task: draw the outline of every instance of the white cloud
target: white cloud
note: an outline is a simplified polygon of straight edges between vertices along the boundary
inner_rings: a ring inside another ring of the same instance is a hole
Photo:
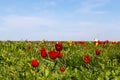
[[[38,26],[49,26],[56,25],[58,23],[56,19],[54,18],[56,17],[44,16],[37,16],[39,17],[35,16],[18,16],[13,15],[9,16],[5,16],[1,18],[3,23],[2,22],[2,26],[7,27],[28,27],[35,26],[33,27]]]
[[[79,21],[71,23],[63,20],[59,21],[58,20],[60,19],[58,19],[53,16],[37,16],[39,17],[33,16],[14,16],[16,15],[12,16],[0,17],[3,21],[1,22],[2,24],[0,26],[3,26],[1,27],[0,28],[0,36],[3,36],[4,33],[4,37],[1,37],[0,39],[5,40],[27,40],[25,39],[32,40],[44,40],[42,39],[51,40],[70,40],[68,39],[75,40],[92,40],[97,37],[99,39],[103,39],[101,40],[108,39],[117,39],[118,41],[119,37],[117,35],[119,31],[119,24],[109,23],[105,23],[85,21]],[[40,30],[35,30],[35,26],[42,26],[46,27],[46,30],[41,28],[38,29]],[[24,28],[25,30],[20,29],[19,27],[33,27],[28,30],[27,28]],[[50,26],[49,28],[47,27]],[[59,28],[54,28],[57,27]],[[15,28],[17,29],[14,29]],[[34,30],[31,30],[32,29]]]
[[[109,39],[110,40],[118,40],[120,39],[117,35],[119,31],[119,26],[118,24],[114,24],[110,23],[112,24],[102,23],[93,22],[91,21],[92,22],[86,21],[81,21],[77,23],[71,23],[64,25],[66,24],[60,24],[60,28],[56,30],[56,29],[46,31],[42,31],[42,27],[40,30],[36,31],[32,30],[34,31],[27,30],[23,31],[16,31],[12,30],[12,28],[7,31],[4,31],[0,33],[4,33],[4,37],[1,37],[0,39],[5,40],[27,40],[25,39],[30,40],[44,40],[42,39],[49,40],[94,40],[92,39],[97,38],[101,40]],[[3,34],[0,34],[0,36],[3,36]],[[17,34],[14,33],[18,32],[17,33]],[[67,26],[69,27],[64,27]],[[54,27],[56,27],[55,25]],[[72,25],[73,24],[75,25]],[[116,27],[113,27],[114,26]]]

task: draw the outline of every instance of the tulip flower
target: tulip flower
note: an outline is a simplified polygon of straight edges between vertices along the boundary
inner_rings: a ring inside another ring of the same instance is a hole
[[[100,54],[100,50],[98,49],[95,50],[96,55],[99,55]]]
[[[63,67],[59,69],[61,70],[59,71],[64,72],[65,70],[65,68]]]
[[[47,55],[47,53],[45,49],[45,48],[41,48],[41,55],[44,59]]]
[[[54,60],[58,57],[58,53],[54,51],[49,51],[51,52],[47,52],[49,53],[49,57],[53,60]]]
[[[115,41],[112,41],[111,44],[117,44],[119,42]]]
[[[35,59],[31,61],[31,65],[34,67],[38,67],[39,64],[37,60],[36,61]]]
[[[90,62],[90,56],[88,55],[84,55],[84,58],[83,59],[85,64],[91,63]]]
[[[105,40],[104,43],[104,44],[109,43],[109,40]]]
[[[55,43],[55,47],[56,51],[60,52],[62,49],[62,44],[61,43],[57,43],[56,45]]]

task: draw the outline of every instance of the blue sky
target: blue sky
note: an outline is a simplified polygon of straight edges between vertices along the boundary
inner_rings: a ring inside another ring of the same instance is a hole
[[[97,38],[101,40],[120,40],[119,33],[120,35],[120,4],[119,6],[120,0],[0,0],[0,40],[49,40],[94,40],[94,38]]]

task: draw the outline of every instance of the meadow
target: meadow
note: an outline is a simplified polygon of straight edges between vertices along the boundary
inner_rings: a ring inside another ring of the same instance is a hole
[[[70,41],[0,41],[0,80],[119,80],[120,78],[120,42],[111,41],[105,40],[107,41],[74,41],[68,40]]]

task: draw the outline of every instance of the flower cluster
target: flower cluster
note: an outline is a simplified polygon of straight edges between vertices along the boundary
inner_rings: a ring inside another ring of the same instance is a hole
[[[63,54],[61,53],[55,52],[54,50],[49,52],[48,53],[50,58],[54,60],[54,59],[58,58],[62,58]]]
[[[45,47],[42,47],[40,51],[40,55],[41,57],[46,59],[46,56],[48,58],[49,56],[49,59],[54,60],[58,58],[62,58],[63,56],[63,52],[62,54],[63,45],[62,47],[63,42],[58,42],[54,45],[54,49],[49,51],[46,50]],[[91,62],[91,58],[90,55],[85,55],[84,54],[83,59],[84,64],[89,64]],[[39,64],[37,60],[33,60],[32,59],[31,64],[33,67],[37,67]],[[105,44],[109,42],[108,40],[107,40],[103,42],[102,42],[98,40],[98,41],[95,42],[95,45],[97,42],[97,46],[99,44],[103,44],[104,43]],[[100,49],[96,49],[95,52],[96,55],[100,55],[101,51]],[[78,43],[83,45],[87,45],[84,43],[86,42],[80,41],[75,43],[79,44]],[[60,69],[61,72],[64,72],[65,70],[64,66],[63,68],[62,66]],[[72,44],[72,41],[68,42],[71,44]]]
[[[61,42],[57,42],[59,43],[55,44],[55,47],[56,51],[54,50],[48,52],[48,54],[50,58],[50,59],[55,60],[57,58],[62,58],[63,54],[61,53],[62,47],[62,43]],[[43,58],[47,57],[47,52],[45,48],[43,47],[42,46],[41,51],[40,53]]]
[[[91,60],[89,55],[84,55],[83,60],[85,64],[89,64]],[[101,51],[102,50],[96,49],[95,52],[96,55],[100,55]]]
[[[55,50],[54,50],[47,52],[47,51],[43,46],[40,51],[40,55],[42,58],[46,58],[48,55],[50,59],[55,60],[57,58],[62,58],[63,57],[63,53],[61,53],[62,49],[62,42],[57,42],[59,43],[55,44]],[[31,65],[34,67],[38,67],[39,64],[38,61],[34,59],[34,60],[31,61]],[[60,68],[60,71],[63,72],[65,71],[65,68]]]

